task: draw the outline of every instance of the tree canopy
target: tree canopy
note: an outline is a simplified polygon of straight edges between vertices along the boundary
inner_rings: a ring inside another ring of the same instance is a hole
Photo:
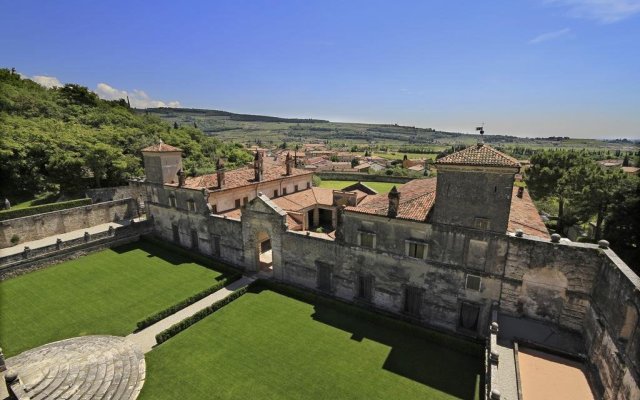
[[[143,175],[141,149],[162,140],[184,150],[184,166],[187,171],[208,172],[215,169],[214,159],[225,157],[230,167],[250,162],[251,157],[241,144],[223,143],[216,138],[204,135],[200,130],[192,126],[181,126],[176,129],[154,116],[137,114],[124,99],[109,101],[99,99],[95,93],[80,85],[68,84],[60,88],[46,88],[7,69],[0,69],[0,196],[10,197],[34,195],[47,191],[66,193],[76,193],[90,187],[125,184],[127,178]]]

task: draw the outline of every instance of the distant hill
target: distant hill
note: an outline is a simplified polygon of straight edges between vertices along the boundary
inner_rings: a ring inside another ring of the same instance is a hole
[[[136,110],[139,112],[146,112],[168,116],[175,115],[191,115],[201,117],[228,117],[229,120],[237,121],[256,122],[273,122],[296,123],[326,123],[330,122],[326,120],[291,118],[284,118],[269,116],[245,114],[238,114],[224,111],[216,110],[185,108],[174,108],[163,107],[159,108],[149,108],[142,110]]]

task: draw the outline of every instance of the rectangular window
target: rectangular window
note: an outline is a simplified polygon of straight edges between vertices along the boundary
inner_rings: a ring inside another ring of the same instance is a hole
[[[294,187],[294,192],[295,192],[299,191],[299,187],[300,186],[296,185]]]
[[[177,204],[176,199],[174,195],[170,195],[169,199],[170,207],[177,208]]]
[[[191,231],[191,248],[197,250],[199,249],[199,240],[197,230],[193,229]]]
[[[473,331],[477,331],[480,307],[474,304],[465,302],[461,304],[460,311],[459,326],[466,330]]]
[[[465,285],[466,289],[477,291],[480,291],[481,285],[481,277],[473,275],[468,274],[466,277],[466,281]]]
[[[420,259],[424,259],[425,253],[425,244],[417,243],[413,242],[409,242],[408,252],[408,256],[411,257]]]
[[[287,195],[287,190],[288,189],[284,188],[282,190],[283,195]]]
[[[404,312],[414,316],[420,316],[420,314],[422,303],[422,289],[418,287],[406,286],[405,289],[404,308]]]
[[[220,257],[221,253],[220,244],[220,236],[216,236],[218,235],[214,236],[213,237],[213,255],[217,257]]]
[[[187,201],[188,206],[188,210],[191,212],[196,212],[196,208],[195,201],[192,199],[191,199]]]
[[[274,190],[273,195],[274,199],[276,197],[278,197],[278,190],[276,190],[278,189]]]
[[[243,200],[243,205],[246,205],[248,202],[248,197],[244,197]]]
[[[317,273],[317,285],[318,289],[325,291],[330,291],[331,289],[332,273],[330,265],[318,264],[317,267],[318,272]]]
[[[357,297],[364,300],[369,301],[373,300],[373,277],[371,276],[359,275],[357,279]]]
[[[474,220],[474,228],[477,229],[484,230],[488,230],[490,227],[490,223],[489,219],[476,217]]]
[[[360,247],[371,248],[371,249],[375,248],[375,234],[366,232],[360,232]]]
[[[240,208],[241,206],[241,201],[240,199],[236,199],[235,202],[235,208]]]
[[[180,239],[179,228],[177,224],[172,224],[172,229],[173,241],[178,244],[180,244]]]
[[[307,189],[311,188],[311,182],[307,182],[306,185]]]

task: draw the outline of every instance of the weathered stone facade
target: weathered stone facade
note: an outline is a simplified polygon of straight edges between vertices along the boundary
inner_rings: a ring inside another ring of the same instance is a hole
[[[323,292],[371,308],[384,310],[415,322],[449,331],[480,337],[487,337],[492,307],[497,304],[499,313],[545,323],[583,337],[598,394],[607,399],[637,399],[640,394],[640,331],[637,327],[640,307],[640,279],[610,250],[591,244],[561,243],[520,234],[505,233],[509,214],[507,201],[512,192],[513,171],[499,171],[479,179],[476,171],[460,178],[458,169],[451,167],[451,179],[462,184],[480,182],[489,191],[451,200],[451,196],[436,197],[434,212],[440,212],[442,217],[416,221],[340,210],[335,237],[288,229],[287,214],[265,195],[259,195],[242,207],[240,219],[212,214],[206,207],[206,197],[197,191],[152,184],[147,185],[150,200],[147,207],[156,234],[166,239],[244,268],[248,272],[258,272],[260,268],[260,245],[270,239],[273,279]],[[478,227],[472,218],[481,216],[484,211],[492,225]],[[437,194],[451,181],[439,175]],[[445,214],[463,208],[457,220]],[[186,204],[188,197],[197,203],[195,211]],[[168,197],[173,193],[178,202],[172,203]]]

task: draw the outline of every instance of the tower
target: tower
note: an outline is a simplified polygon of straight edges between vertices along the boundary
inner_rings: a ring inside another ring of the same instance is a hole
[[[507,231],[513,188],[514,176],[520,170],[520,165],[517,160],[485,144],[480,140],[477,144],[439,159],[435,164],[438,172],[437,179],[436,197],[431,220],[434,223],[446,224],[502,233]]]
[[[263,153],[259,150],[257,150],[254,159],[254,164],[255,182],[259,182],[263,180]]]
[[[145,174],[147,182],[159,184],[178,183],[178,172],[182,170],[182,150],[164,143],[160,139],[159,143],[148,147],[142,150],[144,161]]]

